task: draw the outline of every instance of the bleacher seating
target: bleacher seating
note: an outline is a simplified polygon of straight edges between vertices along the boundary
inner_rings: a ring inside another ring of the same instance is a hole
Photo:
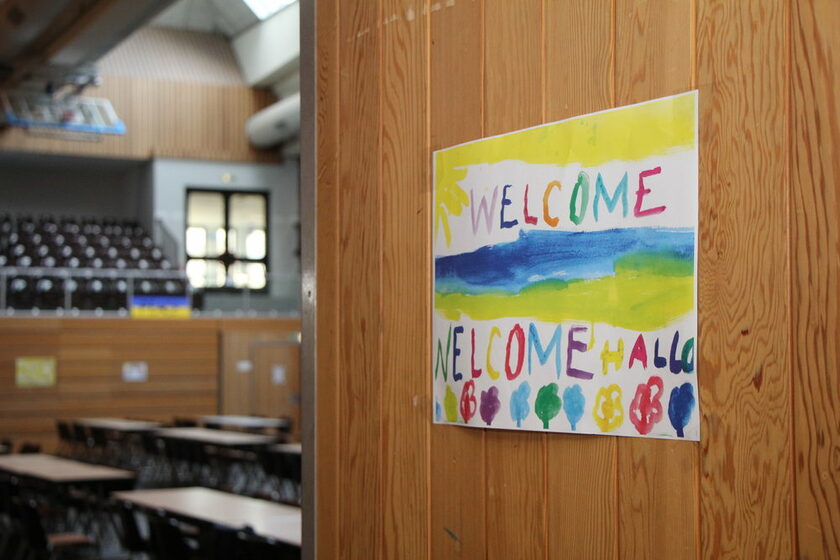
[[[48,217],[41,218],[0,216],[0,272],[5,272],[2,279],[5,283],[6,308],[26,310],[54,310],[63,308],[81,310],[126,310],[129,293],[140,295],[183,295],[187,293],[186,281],[182,274],[175,272],[171,263],[139,224],[127,221],[62,218],[58,220]]]

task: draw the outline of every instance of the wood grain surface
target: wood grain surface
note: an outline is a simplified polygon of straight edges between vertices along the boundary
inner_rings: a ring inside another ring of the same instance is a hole
[[[791,384],[788,342],[790,279],[788,244],[788,162],[786,16],[787,1],[754,2],[701,0],[698,4],[698,83],[700,91],[700,210],[698,375],[701,411],[700,517],[701,553],[706,558],[790,558],[794,553],[791,453]]]
[[[317,5],[317,94],[316,107],[317,129],[317,195],[316,244],[318,255],[316,261],[317,293],[316,322],[318,340],[340,341],[340,315],[338,311],[341,304],[339,275],[340,241],[340,210],[338,151],[340,147],[339,132],[340,99],[339,95],[339,37],[336,31],[339,26],[338,0],[322,0]],[[340,448],[340,431],[337,419],[341,417],[340,400],[341,389],[340,344],[335,343],[318,345],[315,371],[317,383],[316,428],[316,457],[330,457],[334,460],[317,460],[317,555],[326,558],[339,558]]]
[[[196,417],[218,412],[221,364],[219,342],[229,330],[245,334],[264,331],[287,332],[291,325],[298,330],[298,322],[284,319],[274,320],[198,319],[190,320],[173,320],[6,318],[0,320],[0,437],[9,437],[18,443],[25,440],[43,444],[45,451],[54,451],[57,441],[55,420],[88,417],[112,417],[171,422],[174,416]],[[43,388],[18,388],[15,384],[15,359],[28,356],[53,356],[57,362],[57,381],[56,386]],[[123,362],[144,361],[148,364],[149,378],[145,383],[124,383],[121,375]]]
[[[838,115],[838,96],[840,77],[837,67],[840,38],[837,3],[831,0],[792,3],[791,116],[791,195],[790,204],[792,297],[791,302],[792,341],[795,443],[794,468],[796,480],[796,518],[798,522],[798,551],[802,558],[825,559],[840,557],[840,391],[838,344],[840,337],[840,311],[838,307],[838,284],[840,277],[840,234],[838,230],[840,182],[840,119]]]
[[[482,113],[483,87],[483,3],[479,0],[468,0],[433,11],[431,2],[426,2],[423,14],[430,18],[430,84],[428,117],[430,125],[431,151],[480,137],[483,131]],[[485,434],[481,431],[458,429],[434,424],[431,428],[430,455],[430,550],[432,558],[485,558],[487,554],[486,529],[487,520],[485,446]],[[430,329],[421,333],[427,352],[431,352]],[[421,240],[430,252],[431,238]],[[431,211],[431,183],[428,183],[429,208]],[[430,385],[428,372],[423,379]],[[430,405],[427,420],[432,416]],[[432,162],[430,153],[426,162]]]
[[[339,2],[339,62],[340,66],[339,111],[340,250],[339,277],[349,280],[340,284],[340,337],[353,343],[340,345],[339,359],[344,372],[340,377],[340,462],[339,484],[340,494],[339,557],[351,559],[381,559],[383,517],[381,513],[382,489],[381,449],[382,411],[381,383],[371,383],[371,376],[379,380],[382,370],[382,256],[383,244],[381,184],[381,57],[382,39],[380,31],[381,2]]]
[[[834,0],[521,0],[373,0],[364,3],[336,0],[319,7],[319,255],[319,362],[331,368],[319,371],[319,407],[319,421],[342,418],[342,426],[324,426],[318,451],[338,454],[319,476],[318,542],[335,557],[488,558],[834,558],[840,556],[840,385],[838,378],[838,195],[840,127],[834,54],[840,47],[840,13]],[[700,181],[698,382],[701,413],[701,443],[471,430],[432,425],[429,399],[431,151],[480,137],[694,89],[700,89]]]
[[[126,135],[104,135],[97,141],[85,141],[31,134],[20,128],[0,129],[0,151],[27,152],[132,159],[145,159],[153,157],[222,161],[263,162],[277,162],[277,155],[272,150],[252,150],[245,134],[245,121],[256,112],[272,103],[272,94],[268,91],[251,89],[246,87],[169,81],[116,75],[104,77],[101,86],[87,90],[85,95],[109,99],[118,115],[126,124]]]
[[[427,557],[429,552],[427,483],[429,476],[429,415],[432,400],[426,374],[432,364],[424,337],[412,336],[415,331],[428,332],[431,327],[427,311],[430,305],[430,255],[426,244],[407,254],[405,249],[420,239],[430,239],[430,209],[427,186],[430,182],[428,122],[424,114],[428,93],[428,18],[406,19],[406,13],[422,13],[425,3],[421,0],[382,0],[382,28],[381,177],[383,254],[382,267],[382,331],[388,334],[382,341],[382,448],[383,504],[389,504],[384,514],[383,558]]]

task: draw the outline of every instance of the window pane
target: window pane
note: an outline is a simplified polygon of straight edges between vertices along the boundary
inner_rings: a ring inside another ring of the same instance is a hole
[[[255,263],[235,262],[230,269],[231,281],[234,287],[238,288],[263,289],[266,285],[266,266],[262,263]]]
[[[202,256],[206,255],[207,239],[207,233],[204,228],[196,227],[188,227],[186,233],[186,249],[188,255]]]
[[[226,238],[224,227],[224,196],[220,193],[198,192],[190,192],[188,196],[187,213],[187,240],[186,247],[189,256],[197,257],[218,256],[222,254]]]
[[[261,229],[256,229],[249,233],[245,240],[245,256],[250,259],[262,259],[265,255],[266,247],[265,230]]]
[[[186,273],[193,288],[206,288],[223,287],[225,282],[225,270],[223,265],[218,261],[212,260],[190,259],[186,265]]]
[[[235,194],[230,197],[229,206],[229,222],[230,230],[228,238],[228,249],[234,256],[252,259],[263,259],[266,255],[266,239],[265,235],[266,223],[266,196],[259,194]]]

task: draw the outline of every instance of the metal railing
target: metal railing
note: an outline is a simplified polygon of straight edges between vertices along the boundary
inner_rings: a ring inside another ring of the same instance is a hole
[[[63,282],[63,305],[58,308],[53,307],[49,309],[11,308],[8,290],[10,279],[17,277],[86,280],[96,279],[113,281],[125,280],[127,284],[125,294],[127,304],[136,291],[137,283],[146,280],[179,280],[184,282],[185,292],[172,295],[186,295],[192,302],[195,292],[201,292],[203,297],[203,309],[193,309],[193,316],[228,316],[273,317],[297,314],[299,309],[300,279],[297,274],[281,272],[268,275],[269,290],[253,290],[246,288],[236,291],[219,292],[194,290],[183,270],[67,268],[26,267],[0,267],[0,311],[9,315],[22,314],[35,315],[50,314],[80,316],[92,315],[99,316],[123,316],[128,314],[128,310],[81,310],[73,307],[73,295],[77,290],[69,282]]]
[[[152,235],[155,245],[160,248],[166,258],[172,263],[182,263],[181,253],[179,245],[174,236],[160,219],[155,219],[153,225],[153,230]]]
[[[90,280],[98,279],[107,280],[125,280],[127,284],[126,289],[126,301],[129,302],[135,291],[135,282],[151,280],[180,280],[184,282],[185,288],[184,294],[174,294],[191,296],[193,290],[184,272],[179,270],[139,269],[64,268],[60,267],[52,268],[38,267],[0,267],[0,309],[10,311],[8,292],[9,280],[16,277],[73,279]],[[77,290],[68,282],[63,282],[63,307],[48,311],[73,312],[72,297]],[[26,309],[21,311],[27,312],[32,310]]]

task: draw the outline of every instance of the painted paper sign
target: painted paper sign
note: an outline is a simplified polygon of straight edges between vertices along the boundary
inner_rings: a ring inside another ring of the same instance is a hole
[[[696,274],[698,206],[697,92],[688,93],[587,115],[452,147],[434,153],[433,413],[435,422],[479,427],[700,440],[696,361],[697,333]]]
[[[56,383],[56,359],[53,357],[18,357],[15,362],[16,370],[16,386],[21,388],[44,387],[53,387]]]
[[[131,297],[130,306],[130,314],[132,318],[141,319],[186,319],[191,317],[190,299],[188,296],[140,295],[135,295]]]
[[[286,369],[284,365],[276,364],[271,367],[271,379],[273,385],[284,385],[286,382]]]
[[[137,361],[135,362],[124,362],[122,366],[122,381],[128,383],[142,383],[148,381],[148,363],[144,361]]]

